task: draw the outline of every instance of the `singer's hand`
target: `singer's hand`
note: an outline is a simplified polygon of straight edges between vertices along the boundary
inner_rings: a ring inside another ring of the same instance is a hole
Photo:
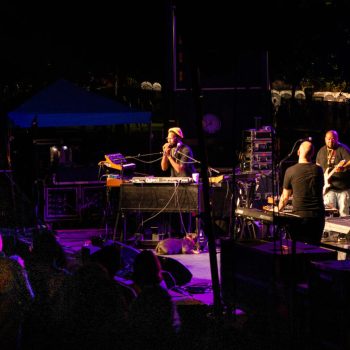
[[[163,154],[167,156],[169,156],[171,151],[170,143],[165,143],[163,146]]]

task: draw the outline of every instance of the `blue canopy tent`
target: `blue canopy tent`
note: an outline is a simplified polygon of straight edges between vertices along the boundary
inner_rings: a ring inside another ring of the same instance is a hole
[[[47,154],[50,150],[44,147],[61,146],[56,142],[63,142],[71,147],[73,139],[75,143],[80,142],[81,149],[75,148],[76,155],[79,154],[73,162],[75,166],[80,165],[87,161],[84,155],[89,152],[89,162],[100,160],[101,156],[95,146],[98,146],[105,150],[114,146],[106,143],[116,139],[126,147],[128,134],[124,133],[123,138],[109,135],[109,139],[105,134],[105,130],[94,136],[95,127],[105,127],[118,125],[141,124],[147,124],[146,130],[142,127],[137,130],[144,130],[143,135],[149,143],[151,128],[151,112],[146,112],[134,109],[115,100],[88,91],[68,81],[60,79],[42,90],[14,110],[7,113],[12,128],[22,134],[17,134],[21,149],[21,155],[29,152],[31,144],[35,146],[32,150],[32,154],[40,154],[36,146],[42,146],[40,152],[44,152],[44,160],[48,162]],[[81,132],[80,127],[89,127],[89,133]],[[26,133],[25,129],[32,129],[31,133]],[[127,151],[133,151],[128,143]],[[23,156],[22,163],[29,157]],[[34,138],[27,141],[28,136]],[[118,151],[126,152],[125,148]],[[60,128],[57,133],[54,128]]]
[[[17,140],[14,166],[20,186],[34,197],[36,216],[40,212],[44,213],[42,197],[47,195],[40,187],[43,182],[38,180],[48,179],[52,173],[56,174],[56,181],[69,181],[72,187],[81,182],[87,185],[96,182],[98,175],[97,163],[102,157],[100,150],[95,148],[100,147],[104,150],[112,146],[107,143],[111,140],[121,142],[120,138],[113,138],[108,132],[112,133],[116,131],[113,127],[107,132],[107,127],[116,125],[147,124],[145,138],[149,137],[151,125],[151,112],[144,112],[129,107],[110,98],[104,97],[81,88],[66,80],[59,80],[40,91],[17,108],[8,113],[9,125],[19,134],[13,139]],[[82,142],[81,148],[73,148],[77,155],[77,159],[68,154],[68,161],[56,163],[50,152],[51,146],[64,146],[55,143],[56,139],[71,147],[70,141],[76,144]],[[81,203],[85,200],[77,198],[75,203]],[[88,130],[81,131],[81,127],[87,127]],[[85,191],[75,191],[82,195]],[[75,208],[73,203],[67,203]],[[88,189],[86,193],[93,193]],[[25,129],[31,129],[30,133]],[[45,202],[49,203],[47,197]],[[95,126],[97,131],[95,136]],[[105,127],[102,131],[100,127]],[[126,133],[125,138],[129,137]]]
[[[87,91],[65,80],[58,80],[41,91],[16,109],[7,114],[14,127],[31,128],[35,122],[36,127],[61,127],[84,126],[96,126],[141,123],[151,123],[151,112],[138,111],[111,99]]]

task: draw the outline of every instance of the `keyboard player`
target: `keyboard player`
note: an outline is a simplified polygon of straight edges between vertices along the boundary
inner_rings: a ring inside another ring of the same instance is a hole
[[[163,146],[163,155],[161,161],[161,167],[162,171],[170,171],[170,177],[192,177],[192,174],[196,172],[193,163],[193,154],[191,148],[183,142],[184,135],[180,127],[173,127],[168,130],[167,141]],[[181,220],[174,220],[172,224],[172,229],[175,233],[176,236],[182,236],[186,231],[186,226],[188,231],[193,233],[191,215],[183,216],[180,212]]]
[[[319,245],[321,241],[325,223],[325,209],[323,199],[323,191],[324,179],[323,172],[321,167],[312,162],[312,158],[314,154],[314,147],[310,141],[303,141],[298,150],[298,163],[288,168],[287,169],[284,176],[283,189],[278,206],[278,211],[282,211],[288,203],[289,198],[292,196],[293,213],[302,218],[289,229],[293,239],[310,244]]]
[[[166,172],[170,167],[170,173],[172,177],[192,177],[192,175],[195,171],[193,163],[193,156],[191,148],[183,143],[184,136],[182,130],[178,127],[173,127],[168,130],[167,142],[163,146],[163,156],[161,162],[161,169]]]

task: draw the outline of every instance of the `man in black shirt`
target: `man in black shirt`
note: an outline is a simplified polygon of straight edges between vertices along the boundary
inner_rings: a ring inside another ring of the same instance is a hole
[[[311,244],[319,244],[322,237],[325,221],[325,210],[323,200],[323,193],[324,179],[323,172],[321,167],[311,162],[312,157],[314,153],[314,148],[311,142],[305,141],[300,146],[298,150],[298,163],[288,168],[285,173],[283,184],[283,191],[279,201],[278,210],[282,211],[287,204],[290,197],[293,196],[292,202],[293,208],[293,213],[301,217],[301,220],[291,228],[292,239]]]

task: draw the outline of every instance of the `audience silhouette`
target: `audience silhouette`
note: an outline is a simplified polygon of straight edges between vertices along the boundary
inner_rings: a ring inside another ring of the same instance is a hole
[[[133,280],[135,284],[134,286],[137,293],[136,299],[131,303],[129,311],[131,328],[133,332],[133,348],[144,348],[144,344],[148,344],[150,348],[165,349],[177,348],[176,336],[180,330],[181,322],[175,305],[165,287],[161,285],[163,280],[162,276],[161,267],[158,257],[150,250],[144,250],[137,255],[134,262]]]
[[[23,322],[29,311],[34,296],[24,270],[22,266],[16,261],[10,258],[4,257],[0,257],[0,349],[20,349],[21,345],[21,338]]]

